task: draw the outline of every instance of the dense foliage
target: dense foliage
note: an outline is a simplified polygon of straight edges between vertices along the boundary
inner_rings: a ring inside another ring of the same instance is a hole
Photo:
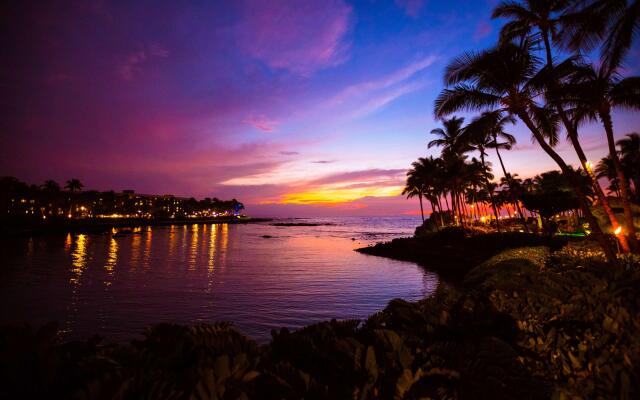
[[[442,287],[436,296],[416,303],[395,300],[383,311],[364,321],[332,321],[313,325],[293,333],[285,329],[273,333],[272,343],[260,347],[227,324],[184,326],[161,324],[147,330],[144,340],[123,344],[104,344],[97,338],[82,342],[58,344],[54,325],[34,331],[28,328],[3,328],[0,333],[0,379],[0,398],[47,397],[153,399],[304,399],[535,398],[637,398],[640,360],[640,301],[636,289],[640,283],[640,260],[625,258],[620,269],[609,269],[599,252],[564,249],[551,254],[546,247],[510,249],[475,268],[457,289]]]

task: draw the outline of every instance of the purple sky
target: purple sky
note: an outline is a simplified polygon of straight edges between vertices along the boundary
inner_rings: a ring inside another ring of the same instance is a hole
[[[88,189],[132,189],[142,193],[168,193],[199,197],[237,198],[246,204],[249,215],[386,215],[416,212],[418,202],[403,200],[399,195],[407,167],[416,157],[439,153],[437,149],[427,150],[428,132],[439,125],[432,115],[433,100],[442,87],[442,71],[448,60],[464,51],[486,47],[494,43],[500,23],[488,18],[496,1],[461,0],[442,2],[430,0],[359,1],[187,1],[74,1],[44,2],[10,1],[1,8],[0,84],[2,89],[0,172],[36,184],[50,178],[61,182],[78,177]],[[512,129],[520,144],[504,157],[507,168],[525,178],[555,165],[530,139],[525,130],[517,126]],[[588,155],[595,161],[606,153],[601,127],[592,124],[581,131]],[[640,130],[638,113],[615,113],[617,135]],[[563,155],[576,162],[564,141],[559,147]],[[636,61],[626,66],[626,73],[638,74]],[[628,59],[640,59],[636,45]]]

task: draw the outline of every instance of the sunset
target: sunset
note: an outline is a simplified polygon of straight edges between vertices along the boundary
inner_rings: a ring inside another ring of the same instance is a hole
[[[2,55],[0,62],[0,270],[0,378],[11,383],[0,388],[1,398],[341,399],[498,398],[636,398],[640,393],[640,313],[637,289],[640,272],[640,0],[424,0],[132,1],[99,0],[9,1],[0,7]]]

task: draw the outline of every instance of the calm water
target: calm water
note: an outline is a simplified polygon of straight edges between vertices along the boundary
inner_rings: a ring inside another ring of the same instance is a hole
[[[108,235],[64,235],[5,240],[0,247],[0,323],[25,321],[36,325],[52,320],[58,321],[66,339],[84,338],[97,332],[111,340],[128,340],[139,334],[146,325],[162,321],[188,324],[197,321],[230,320],[241,330],[259,341],[268,341],[271,329],[283,326],[294,328],[329,319],[363,318],[381,309],[394,297],[415,300],[431,294],[438,283],[437,276],[413,264],[360,254],[352,250],[377,241],[411,235],[419,220],[407,218],[354,218],[299,220],[293,222],[324,222],[332,225],[312,227],[277,227],[266,223],[242,225],[196,225],[143,228],[142,233],[119,237]]]

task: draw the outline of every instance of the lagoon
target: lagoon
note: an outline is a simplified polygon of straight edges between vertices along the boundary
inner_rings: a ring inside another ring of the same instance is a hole
[[[260,342],[268,342],[271,330],[286,327],[293,329],[329,319],[362,319],[380,310],[393,298],[416,300],[432,294],[438,285],[438,276],[412,263],[365,255],[352,250],[377,242],[410,235],[420,219],[413,217],[354,217],[287,220],[242,225],[222,224],[202,224],[144,227],[137,233],[123,236],[74,234],[11,238],[5,238],[0,246],[0,323],[28,323],[36,326],[52,320],[58,321],[63,339],[77,339],[99,334],[110,340],[123,341],[139,336],[148,325],[160,322],[187,324],[198,322],[230,321],[243,332]]]

